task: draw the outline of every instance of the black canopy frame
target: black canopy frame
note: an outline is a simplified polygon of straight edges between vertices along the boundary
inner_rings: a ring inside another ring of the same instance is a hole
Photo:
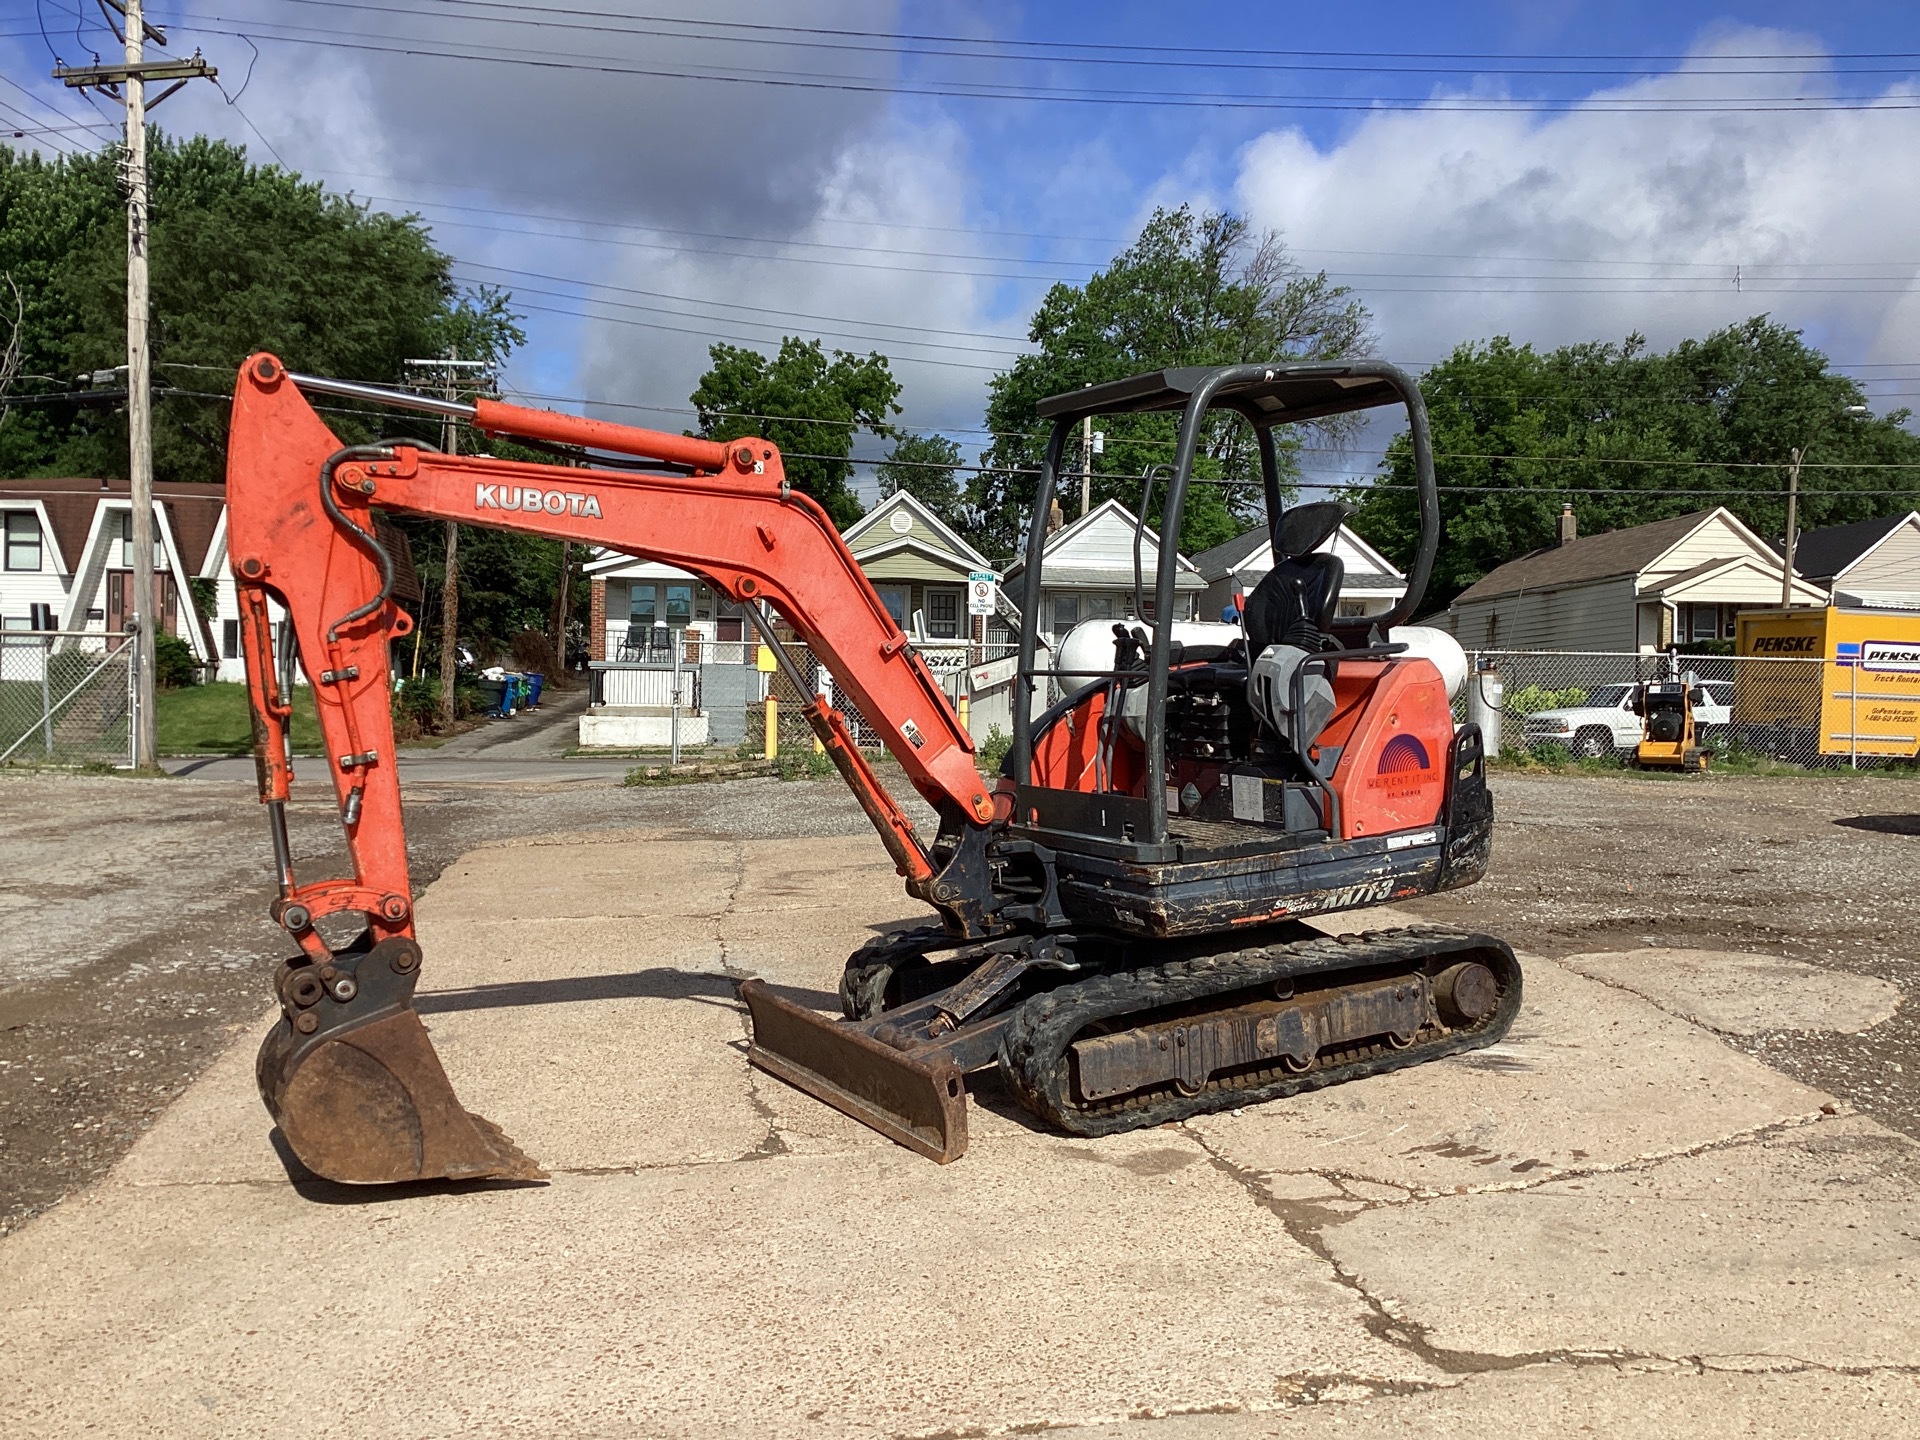
[[[1377,624],[1380,635],[1410,618],[1422,600],[1439,542],[1440,519],[1427,413],[1415,381],[1401,368],[1379,360],[1261,364],[1163,369],[1046,398],[1035,408],[1052,426],[1044,453],[1025,549],[1020,647],[1013,710],[1012,777],[1021,788],[1031,787],[1033,703],[1040,674],[1035,665],[1047,528],[1068,433],[1086,417],[1179,411],[1181,415],[1172,472],[1167,481],[1160,525],[1145,740],[1148,770],[1146,802],[1149,834],[1137,838],[1155,846],[1166,843],[1165,720],[1181,522],[1186,494],[1206,417],[1214,410],[1228,410],[1244,417],[1255,430],[1270,529],[1285,511],[1273,426],[1306,422],[1397,403],[1406,410],[1415,466],[1421,534],[1404,595]]]

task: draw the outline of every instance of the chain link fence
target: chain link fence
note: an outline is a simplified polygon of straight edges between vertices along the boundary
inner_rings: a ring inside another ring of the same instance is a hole
[[[132,665],[133,647],[130,637],[96,632],[0,632],[0,765],[131,764]]]
[[[1769,760],[1804,766],[1854,766],[1913,760],[1920,755],[1920,738],[1907,716],[1884,707],[1875,678],[1834,660],[1625,652],[1469,651],[1469,681],[1456,705],[1456,719],[1470,719],[1477,686],[1484,705],[1499,693],[1499,749],[1526,751],[1544,757],[1627,762],[1640,744],[1643,722],[1631,705],[1642,683],[1694,677],[1694,719],[1700,744],[1727,760]]]
[[[920,641],[914,646],[957,713],[970,694],[969,669],[1017,654],[1017,647],[1007,645],[989,646]],[[841,712],[856,744],[864,750],[879,751],[886,747],[879,731],[860,711],[854,700],[835,684],[824,664],[803,642],[787,642],[782,648],[814,688],[813,693],[825,693],[833,707]],[[795,745],[814,746],[815,738],[800,709],[811,695],[801,696],[783,671],[770,677],[772,694],[779,704],[778,727],[779,743],[783,752]]]

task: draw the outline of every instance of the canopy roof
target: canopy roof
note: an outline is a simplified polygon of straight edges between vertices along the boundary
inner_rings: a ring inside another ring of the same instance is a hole
[[[1237,410],[1260,426],[1303,421],[1389,404],[1402,404],[1407,393],[1416,393],[1414,382],[1396,367],[1376,360],[1164,369],[1048,397],[1037,404],[1037,414],[1046,419],[1077,419],[1086,415],[1175,411],[1184,409],[1190,397],[1209,377],[1223,372],[1230,376],[1215,393],[1214,404]]]

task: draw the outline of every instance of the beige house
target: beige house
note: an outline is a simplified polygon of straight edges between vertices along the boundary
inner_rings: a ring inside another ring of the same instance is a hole
[[[1563,518],[1561,543],[1501,565],[1457,597],[1443,614],[1423,621],[1447,629],[1469,650],[1656,651],[1672,645],[1732,640],[1739,611],[1780,606],[1782,564],[1776,551],[1723,507],[1629,528],[1582,538],[1573,534],[1571,511]],[[1797,578],[1792,586],[1793,604],[1825,605],[1826,591]]]
[[[970,572],[994,569],[986,558],[906,490],[886,497],[844,532],[843,538],[898,626],[915,638],[962,640],[972,638],[966,603],[966,583]]]
[[[1800,576],[1850,604],[1874,608],[1920,609],[1920,513],[1911,513],[1807,531],[1796,537],[1794,567]]]

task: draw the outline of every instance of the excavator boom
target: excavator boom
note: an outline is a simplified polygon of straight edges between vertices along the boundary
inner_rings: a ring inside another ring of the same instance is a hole
[[[402,401],[412,397],[290,375],[273,355],[252,356],[239,373],[229,434],[229,558],[238,586],[263,801],[268,804],[281,891],[273,913],[302,951],[279,975],[285,1018],[261,1053],[260,1086],[284,1133],[308,1167],[337,1180],[380,1180],[536,1173],[500,1133],[460,1108],[410,1004],[418,962],[390,712],[389,648],[413,623],[391,598],[393,564],[374,534],[374,507],[508,528],[609,547],[690,570],[754,613],[767,602],[797,631],[871,723],[946,827],[982,829],[995,815],[969,739],[931,673],[893,621],[821,507],[786,483],[779,450],[766,440],[707,441],[481,400],[470,416],[482,432],[616,453],[659,464],[659,471],[572,467],[443,454],[415,440],[345,447],[304,395],[302,385]],[[283,608],[313,693],[352,865],[352,877],[302,882],[294,876],[283,813],[289,785],[287,651],[273,644],[273,606]],[[968,929],[922,838],[853,744],[840,716],[814,695],[805,712],[913,890]],[[353,912],[366,916],[367,932],[347,950],[333,951],[316,928],[325,916]]]

